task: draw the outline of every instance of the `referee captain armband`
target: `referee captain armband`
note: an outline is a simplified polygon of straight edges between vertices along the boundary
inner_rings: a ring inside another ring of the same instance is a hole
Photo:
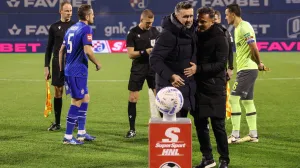
[[[145,56],[143,57],[149,56],[149,55],[146,50],[141,50],[143,51],[139,51],[140,55],[141,56]]]

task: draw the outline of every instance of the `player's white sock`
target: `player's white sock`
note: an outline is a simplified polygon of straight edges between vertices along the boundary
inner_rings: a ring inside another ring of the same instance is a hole
[[[86,134],[86,130],[78,130],[78,134],[82,135],[85,134]]]
[[[65,138],[70,140],[71,138],[72,140],[73,135],[72,137],[72,133],[71,135],[67,134],[65,134],[64,138],[65,136]]]
[[[148,89],[149,98],[150,108],[151,117],[158,118],[156,117],[160,117],[159,113],[155,105],[155,96],[152,90],[153,89]]]
[[[257,130],[250,130],[250,136],[253,137],[257,137],[258,135],[257,134]]]
[[[236,137],[240,137],[239,132],[239,130],[233,130],[232,133],[233,136]]]

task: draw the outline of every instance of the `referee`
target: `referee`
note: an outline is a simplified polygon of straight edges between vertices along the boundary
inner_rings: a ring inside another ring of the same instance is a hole
[[[60,20],[54,23],[50,26],[49,33],[48,42],[46,51],[45,56],[44,73],[44,77],[46,81],[52,77],[52,85],[54,86],[55,90],[54,101],[55,121],[56,122],[52,123],[48,129],[48,131],[53,131],[58,130],[61,128],[60,123],[61,112],[62,106],[62,98],[64,81],[64,77],[60,76],[59,73],[59,63],[58,54],[63,41],[63,40],[66,30],[74,24],[74,22],[70,20],[72,15],[72,7],[70,2],[66,1],[60,3],[60,7],[59,12],[61,16]],[[52,76],[50,73],[50,61],[51,59],[52,53],[53,51],[52,68]]]
[[[149,55],[155,43],[155,40],[159,33],[155,27],[152,27],[152,23],[154,22],[154,15],[152,11],[146,8],[141,14],[140,20],[140,24],[130,30],[127,36],[127,40],[126,42],[128,53],[129,58],[133,60],[131,70],[129,82],[128,87],[129,92],[128,113],[128,117],[130,126],[130,130],[127,133],[125,137],[130,139],[136,135],[135,127],[136,111],[136,104],[138,100],[139,96],[139,92],[142,88],[145,80],[147,80],[148,87],[153,91],[154,95],[156,94],[155,87],[155,75],[154,71],[150,69],[149,60]]]

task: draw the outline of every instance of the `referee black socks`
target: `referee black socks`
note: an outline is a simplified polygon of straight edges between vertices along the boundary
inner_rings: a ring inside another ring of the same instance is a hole
[[[128,102],[128,117],[130,126],[130,130],[134,130],[135,132],[135,127],[136,111],[136,102]]]
[[[61,114],[62,106],[62,98],[54,98],[54,105],[55,119],[55,123],[59,125],[60,123]]]

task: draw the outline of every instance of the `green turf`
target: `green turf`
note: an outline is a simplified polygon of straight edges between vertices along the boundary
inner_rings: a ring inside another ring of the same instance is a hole
[[[114,168],[118,167],[139,168],[146,168],[148,164],[148,127],[149,111],[146,85],[141,93],[137,108],[137,138],[127,140],[123,138],[128,129],[127,112],[128,97],[127,84],[131,62],[125,54],[105,54],[96,56],[101,60],[103,67],[102,71],[96,72],[94,66],[90,63],[89,89],[91,97],[87,121],[87,129],[90,134],[97,136],[97,140],[81,146],[66,146],[61,144],[65,129],[65,118],[70,102],[70,97],[64,97],[63,112],[62,116],[63,130],[59,132],[47,132],[46,130],[53,118],[53,114],[48,118],[43,118],[43,112],[45,97],[45,84],[43,80],[43,66],[44,58],[43,54],[0,54],[0,91],[1,95],[0,112],[0,168],[17,167],[24,168],[61,167],[84,168],[88,167],[99,168]],[[262,59],[273,71],[266,73],[260,73],[255,90],[255,101],[258,114],[258,124],[260,143],[247,143],[229,146],[231,161],[230,168],[293,168],[300,167],[300,129],[299,125],[300,113],[299,97],[300,76],[299,72],[300,60],[298,53],[262,53]],[[201,157],[199,146],[193,127],[193,165],[197,165]],[[244,113],[240,129],[243,136],[248,132]],[[216,145],[212,137],[214,155],[217,161]],[[231,123],[227,121],[227,131],[230,133]],[[29,79],[33,81],[23,81]]]

